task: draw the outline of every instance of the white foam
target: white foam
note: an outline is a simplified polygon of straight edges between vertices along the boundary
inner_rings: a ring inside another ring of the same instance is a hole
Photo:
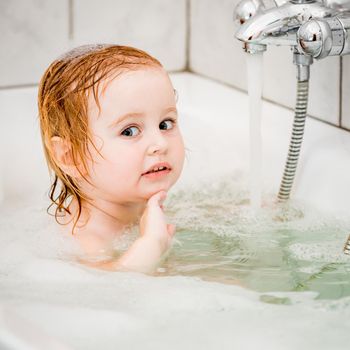
[[[101,50],[108,47],[112,46],[112,44],[101,44],[98,43],[94,44],[89,44],[83,45],[76,47],[69,51],[61,55],[56,59],[59,60],[69,60],[77,58],[81,56],[86,55],[92,52]]]
[[[335,263],[350,263],[350,256],[343,253],[341,247],[344,242],[334,241],[323,241],[325,242],[309,243],[296,243],[290,246],[289,248],[293,255],[299,260],[324,262]]]
[[[45,339],[65,347],[85,350],[94,349],[137,348],[141,346],[145,349],[208,349],[215,348],[230,349],[235,348],[254,349],[258,348],[281,349],[318,349],[341,348],[347,343],[350,324],[350,302],[315,300],[317,292],[276,292],[260,293],[248,290],[238,285],[204,281],[197,277],[153,277],[135,273],[117,273],[94,270],[80,265],[69,259],[76,250],[69,240],[59,234],[52,218],[47,216],[44,202],[35,204],[25,205],[15,210],[5,209],[0,224],[0,244],[2,251],[0,258],[0,296],[2,305],[15,315],[43,334]],[[219,228],[218,236],[258,237],[249,230],[255,229],[263,231],[260,224],[292,225],[288,222],[275,220],[270,211],[262,211],[257,218],[249,214],[249,210],[239,209],[239,203],[245,202],[241,191],[234,197],[232,193],[237,183],[229,189],[224,182],[211,187],[207,186],[203,194],[194,190],[170,196],[168,205],[182,222],[180,228],[188,225],[194,229]],[[282,214],[293,219],[301,228],[307,223],[311,228],[316,226],[305,213],[302,217],[297,210],[291,213],[286,211]],[[3,322],[0,344],[10,332],[23,342],[27,341],[14,323],[10,331],[7,323]],[[326,244],[311,246],[306,256],[310,256],[312,250],[326,250]],[[278,248],[277,240],[270,240],[266,246],[272,249]],[[268,299],[276,303],[287,300],[290,305],[267,304]],[[294,253],[301,249],[295,244],[288,248]],[[237,226],[231,233],[226,227],[232,225],[235,221]],[[331,250],[330,259],[335,257],[336,243]],[[255,250],[254,242],[247,239],[252,244],[250,249]],[[208,210],[213,216],[204,215]],[[223,222],[215,225],[215,219]]]

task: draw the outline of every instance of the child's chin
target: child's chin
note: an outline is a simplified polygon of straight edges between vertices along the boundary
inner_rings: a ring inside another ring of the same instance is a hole
[[[146,198],[147,196],[147,200],[148,199],[157,193],[161,191],[166,191],[167,193],[172,186],[168,186],[162,185],[164,186],[160,186],[156,188],[154,188],[148,192]]]

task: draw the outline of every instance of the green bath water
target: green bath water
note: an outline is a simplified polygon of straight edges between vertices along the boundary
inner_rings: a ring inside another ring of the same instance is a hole
[[[248,191],[243,191],[241,185],[229,184],[229,180],[214,184],[205,184],[197,189],[180,190],[174,194],[170,194],[166,204],[168,220],[177,225],[176,242],[158,270],[157,276],[171,276],[178,275],[198,277],[204,280],[230,284],[237,284],[262,293],[261,300],[272,303],[289,303],[288,298],[271,296],[267,292],[289,292],[310,291],[318,293],[317,299],[338,299],[350,295],[350,257],[344,254],[342,250],[350,229],[350,222],[340,218],[331,217],[324,213],[318,212],[300,202],[278,203],[272,195],[263,195],[263,207],[257,212],[252,212],[249,206]]]

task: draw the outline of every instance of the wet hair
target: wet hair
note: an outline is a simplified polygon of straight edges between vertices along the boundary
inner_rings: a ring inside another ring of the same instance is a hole
[[[80,175],[87,181],[89,180],[83,175],[82,167],[87,173],[87,164],[86,160],[89,153],[88,145],[91,144],[96,150],[88,125],[88,102],[90,95],[94,98],[96,105],[100,109],[99,98],[100,84],[105,82],[109,78],[113,77],[116,73],[121,74],[126,71],[142,69],[146,67],[163,67],[159,61],[143,51],[132,47],[106,44],[80,46],[60,56],[48,67],[40,81],[38,95],[38,105],[41,133],[44,151],[50,173],[55,175],[48,194],[51,202],[48,213],[53,206],[55,219],[59,223],[58,217],[66,213],[70,214],[69,205],[74,198],[78,204],[78,213],[73,224],[72,235],[81,214],[83,199],[89,201],[89,199],[81,190],[76,179],[63,171],[60,167],[55,158],[51,140],[55,136],[59,137],[70,145],[70,155]]]

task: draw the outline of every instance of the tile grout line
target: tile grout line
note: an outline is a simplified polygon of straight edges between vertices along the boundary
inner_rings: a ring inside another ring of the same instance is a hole
[[[343,110],[343,93],[342,89],[343,81],[343,58],[344,57],[340,56],[339,76],[339,127],[342,128],[343,128],[342,124]]]
[[[73,4],[73,0],[68,0],[68,38],[69,40],[73,40],[74,28],[74,23],[73,8],[74,8]]]
[[[27,88],[38,87],[38,83],[29,83],[25,84],[21,84],[4,86],[0,86],[0,90],[11,90],[16,89]]]
[[[186,0],[186,35],[185,42],[186,50],[185,48],[186,54],[185,52],[186,58],[185,67],[185,71],[190,71],[190,54],[191,34],[191,0]]]

